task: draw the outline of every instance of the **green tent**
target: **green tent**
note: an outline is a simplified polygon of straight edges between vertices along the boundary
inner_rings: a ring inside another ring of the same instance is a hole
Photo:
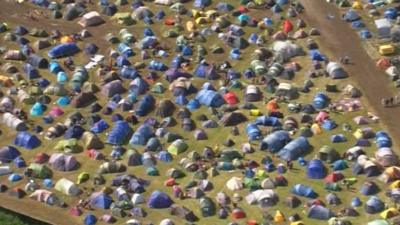
[[[178,155],[182,153],[188,149],[188,145],[181,139],[177,139],[167,148],[168,152],[173,155]]]
[[[52,177],[52,173],[51,169],[50,169],[45,165],[35,163],[31,163],[29,167],[29,168],[32,172],[32,177],[36,178],[41,179],[51,178]]]
[[[118,21],[117,22],[117,23],[125,26],[129,26],[134,24],[137,22],[131,17],[131,13],[127,12],[119,12],[121,13],[117,13],[111,18]]]
[[[159,174],[159,172],[157,168],[153,167],[148,167],[146,171],[146,174],[150,176],[158,176]]]
[[[162,83],[157,83],[152,87],[151,92],[158,94],[161,94],[165,92],[165,88],[163,87]]]
[[[324,188],[329,191],[340,191],[341,189],[338,183],[326,183]]]
[[[255,190],[260,188],[260,183],[257,179],[249,178],[246,177],[244,180],[244,182],[243,182],[245,187],[251,189],[251,190]]]
[[[226,149],[221,151],[221,155],[220,160],[226,162],[231,162],[235,159],[238,158],[236,159],[241,159],[242,157],[242,156],[237,150],[231,149]]]
[[[78,175],[77,184],[80,184],[87,181],[88,179],[89,181],[90,175],[88,173],[84,172],[83,172]]]
[[[55,150],[67,152],[65,153],[75,153],[79,151],[79,146],[78,148],[77,140],[75,138],[71,138],[73,139],[61,140],[59,141],[55,147]]]

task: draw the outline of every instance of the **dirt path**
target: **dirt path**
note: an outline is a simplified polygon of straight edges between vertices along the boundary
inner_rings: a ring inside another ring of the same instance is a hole
[[[300,0],[306,9],[303,16],[309,26],[317,27],[323,36],[323,45],[333,53],[336,59],[345,55],[349,56],[353,64],[346,67],[346,69],[359,85],[373,110],[379,115],[383,123],[388,126],[391,136],[395,141],[396,147],[400,146],[400,107],[386,108],[382,107],[380,99],[389,97],[395,94],[390,82],[385,74],[376,67],[374,62],[365,51],[360,43],[360,39],[347,23],[341,20],[341,15],[338,9],[333,5],[328,3],[324,0]],[[325,17],[329,14],[334,15],[334,18],[329,20]]]

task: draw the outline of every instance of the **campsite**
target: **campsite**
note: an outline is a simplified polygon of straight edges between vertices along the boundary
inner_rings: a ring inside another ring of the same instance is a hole
[[[400,109],[395,102],[383,106],[382,100],[398,95],[397,51],[379,47],[385,35],[378,37],[378,32],[396,34],[390,26],[397,21],[396,1],[369,1],[281,0],[243,0],[237,1],[179,0],[3,0],[0,14],[0,206],[49,224],[126,224],[130,225],[229,224],[349,225],[354,224],[381,225],[400,224],[400,162],[398,156],[400,144]],[[367,6],[384,13],[386,21],[367,17]],[[354,30],[360,26],[360,18],[371,31]],[[367,43],[359,37],[374,37]],[[390,40],[393,46],[397,43],[395,38]]]

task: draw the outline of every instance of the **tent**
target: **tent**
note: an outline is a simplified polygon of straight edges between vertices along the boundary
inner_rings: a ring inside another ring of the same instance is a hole
[[[295,160],[302,156],[311,149],[311,146],[306,138],[301,136],[291,141],[282,148],[278,153],[279,157],[284,160],[288,161]]]
[[[344,20],[348,22],[352,22],[360,19],[361,18],[357,12],[356,10],[350,9],[348,11],[343,14],[343,16],[342,16]]]
[[[29,167],[29,168],[32,172],[32,177],[42,179],[51,178],[52,174],[52,171],[45,165],[35,163],[31,163]]]
[[[125,171],[126,169],[125,165],[119,162],[106,162],[99,166],[98,172],[99,174],[114,173],[119,173]]]
[[[290,142],[290,140],[291,140],[288,132],[283,130],[278,130],[266,136],[262,141],[260,145],[260,147],[262,150],[266,149],[270,151],[271,152],[275,153],[281,150],[284,146]]]
[[[317,159],[314,159],[310,161],[307,166],[307,174],[308,178],[313,179],[322,179],[327,175],[326,173],[326,169],[321,160]]]
[[[216,207],[214,202],[208,197],[201,197],[199,201],[200,206],[200,210],[203,217],[209,217],[215,215],[216,211]]]
[[[200,104],[204,105],[208,107],[219,107],[225,103],[225,102],[222,96],[218,93],[212,90],[200,90],[196,96],[196,100],[198,100]]]
[[[319,151],[319,158],[322,160],[327,162],[328,163],[332,163],[341,158],[338,152],[332,147],[325,145],[321,147]]]
[[[266,207],[275,205],[277,203],[278,197],[276,193],[274,191],[270,190],[266,189],[268,190],[257,190],[252,192],[248,195],[246,196],[246,200],[248,204],[258,204],[262,207]]]
[[[97,208],[105,209],[109,209],[113,201],[113,199],[109,196],[104,193],[100,192],[98,192],[92,194],[89,199],[90,203],[91,206]]]
[[[188,145],[186,144],[184,140],[180,139],[178,139],[171,143],[171,144],[167,149],[170,154],[175,155],[175,156],[180,154],[188,149]]]
[[[28,149],[33,149],[39,146],[40,146],[41,142],[36,136],[29,133],[25,131],[21,131],[23,132],[18,132],[14,141],[14,144]]]
[[[72,171],[77,169],[79,165],[79,164],[75,157],[70,155],[68,155],[61,153],[56,153],[52,154],[49,160],[49,163],[52,168],[57,171]]]
[[[365,210],[368,214],[372,214],[382,212],[384,210],[385,206],[384,202],[377,197],[376,196],[372,196],[366,201],[365,206]]]
[[[56,190],[63,193],[63,194],[71,196],[76,196],[80,194],[81,192],[77,185],[75,184],[71,181],[65,178],[62,178],[56,182],[55,186],[55,190]]]
[[[3,163],[8,163],[12,161],[19,156],[20,156],[20,153],[15,147],[11,146],[5,146],[1,148],[0,149],[0,162]]]
[[[132,145],[146,145],[146,144],[151,137],[155,135],[154,134],[153,129],[149,126],[145,124],[140,125],[138,128],[134,133],[131,138],[129,142]]]
[[[344,70],[342,66],[338,63],[334,62],[329,62],[326,67],[326,70],[329,75],[332,79],[340,79],[348,77],[348,75]]]
[[[73,42],[69,42],[71,43],[66,43],[60,44],[54,47],[48,52],[48,56],[51,58],[59,58],[76,54],[79,50],[78,46]]]
[[[63,151],[67,153],[74,153],[79,152],[79,147],[77,141],[77,139],[73,138],[69,138],[71,139],[66,139],[58,141],[54,149],[58,151]]]
[[[391,30],[392,26],[390,21],[386,18],[380,18],[382,19],[377,19],[374,21],[376,28],[378,31],[378,36],[381,38],[390,38],[391,34]]]
[[[170,208],[170,214],[178,217],[190,222],[193,222],[197,220],[198,219],[194,213],[189,209],[184,206],[180,206],[176,204],[172,204]]]
[[[107,139],[107,143],[115,145],[119,145],[124,143],[124,142],[128,140],[129,136],[132,134],[132,130],[127,122],[123,121],[117,121],[112,129],[109,133]]]
[[[149,208],[153,208],[158,209],[166,208],[170,207],[173,203],[173,202],[169,196],[165,193],[157,190],[153,192],[152,192],[150,196],[147,201],[147,204]]]
[[[163,100],[158,103],[156,111],[156,115],[161,117],[163,118],[167,117],[172,116],[173,113],[175,109],[175,105],[169,100]]]
[[[91,133],[93,132],[85,131],[82,136],[82,140],[84,144],[84,148],[87,149],[100,149],[104,148],[104,145],[100,138],[95,134]]]
[[[50,205],[54,205],[58,200],[54,193],[51,192],[47,190],[43,189],[37,189],[39,190],[35,190],[29,197],[36,200],[40,202],[43,202]]]
[[[376,151],[375,156],[379,164],[385,167],[394,166],[400,165],[399,164],[399,160],[398,156],[394,153],[392,149],[387,147],[382,147],[384,148],[379,148],[377,152]]]
[[[246,102],[256,102],[261,100],[262,98],[262,94],[258,88],[254,85],[248,85],[245,90],[245,93],[244,98]]]
[[[135,114],[138,116],[144,116],[148,114],[155,106],[155,100],[153,96],[148,94],[144,95],[140,102],[139,102],[137,107],[135,111]]]
[[[235,111],[233,112],[228,112],[223,115],[219,122],[222,126],[226,127],[227,126],[235,126],[247,120],[246,116],[239,111]]]
[[[109,82],[102,87],[101,92],[104,96],[109,98],[114,96],[116,94],[121,94],[125,92],[126,90],[123,86],[121,80],[114,80],[110,82]]]
[[[389,225],[389,224],[386,220],[382,219],[378,219],[371,221],[366,224],[368,225]]]
[[[330,218],[335,216],[333,212],[329,209],[324,207],[325,206],[317,205],[313,205],[309,210],[307,215],[309,218],[321,220],[329,220]]]
[[[230,178],[227,182],[226,185],[226,186],[229,190],[233,191],[237,191],[242,189],[243,187],[243,183],[241,178],[235,177]]]
[[[297,195],[306,197],[311,198],[316,198],[317,196],[317,195],[312,188],[302,184],[296,184],[292,189],[291,191],[292,193]]]

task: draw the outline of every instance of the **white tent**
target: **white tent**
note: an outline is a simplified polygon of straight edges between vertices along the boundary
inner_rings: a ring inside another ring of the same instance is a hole
[[[6,175],[11,173],[12,172],[10,167],[8,166],[0,166],[0,175]]]
[[[23,131],[27,129],[26,124],[21,120],[12,114],[7,112],[2,115],[0,123],[6,125],[6,126],[14,129],[17,131]]]
[[[243,183],[241,178],[235,177],[233,177],[227,181],[226,185],[229,190],[233,191],[237,191],[242,189],[243,187]]]
[[[79,195],[81,191],[80,190],[76,184],[69,180],[65,178],[61,178],[60,181],[59,179],[55,185],[55,188],[56,190],[61,192],[67,195],[71,196],[75,196]]]
[[[141,203],[145,203],[145,197],[144,199],[143,195],[136,193],[135,192],[132,196],[131,200],[134,205],[141,204]]]
[[[272,190],[266,189],[268,190],[261,190],[261,189],[253,192],[246,196],[246,200],[248,204],[255,204],[260,203],[266,201],[274,201],[278,198],[277,197],[276,193]]]
[[[375,23],[375,25],[378,31],[378,34],[380,38],[389,38],[391,34],[391,24],[389,20],[385,18],[381,18],[374,21]]]
[[[303,51],[301,47],[302,46],[300,46],[289,41],[277,41],[273,43],[272,48],[273,51],[282,55],[285,59],[289,59],[296,56],[301,55]]]
[[[99,13],[95,11],[93,11],[86,13],[77,23],[83,27],[96,26],[101,24],[105,22],[102,18]]]
[[[155,0],[154,3],[160,5],[164,5],[169,6],[173,4],[173,0]]]

